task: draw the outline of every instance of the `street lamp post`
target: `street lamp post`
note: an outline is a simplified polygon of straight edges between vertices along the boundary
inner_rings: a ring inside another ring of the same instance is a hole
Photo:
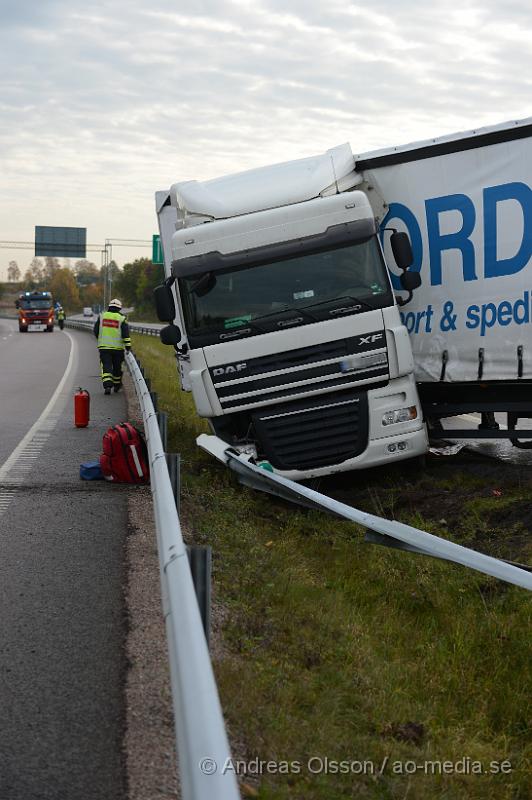
[[[113,280],[111,264],[112,260],[112,247],[111,240],[106,239],[105,247],[107,255],[107,268],[108,290],[108,303],[112,298],[112,286]]]
[[[103,310],[107,309],[107,301],[106,303],[107,295],[107,275],[108,271],[107,264],[107,250],[101,250],[102,276],[103,300]]]

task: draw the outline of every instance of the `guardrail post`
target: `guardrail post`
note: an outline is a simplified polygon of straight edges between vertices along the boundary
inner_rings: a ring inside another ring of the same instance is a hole
[[[158,411],[158,400],[157,393],[154,391],[150,391],[150,396],[152,401],[153,407],[156,412]]]
[[[168,416],[167,412],[161,411],[157,411],[156,413],[161,439],[163,445],[163,449],[166,451],[167,444],[168,420]]]
[[[180,454],[166,453],[166,459],[173,493],[178,516],[180,512]]]
[[[145,375],[143,375],[146,386],[149,392],[151,392],[151,379]]]
[[[211,582],[212,562],[212,551],[210,546],[199,546],[195,545],[186,547],[194,586],[207,642],[209,645],[210,631]]]

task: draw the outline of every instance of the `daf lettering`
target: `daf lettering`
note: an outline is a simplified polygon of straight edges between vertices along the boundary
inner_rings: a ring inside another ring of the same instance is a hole
[[[234,365],[229,365],[225,367],[219,367],[213,369],[213,373],[214,377],[219,377],[224,375],[235,374],[241,372],[247,368],[247,362],[241,362]]]

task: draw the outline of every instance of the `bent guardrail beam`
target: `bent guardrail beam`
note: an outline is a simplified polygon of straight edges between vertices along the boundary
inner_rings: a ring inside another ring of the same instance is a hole
[[[142,413],[149,457],[151,486],[157,535],[163,605],[167,634],[180,780],[183,800],[238,800],[240,796],[234,770],[223,770],[224,764],[230,764],[231,755],[209,653],[181,530],[157,418],[148,389],[136,360],[131,353],[126,353],[126,362],[133,380]]]
[[[248,458],[223,445],[217,437],[201,433],[196,443],[238,473],[242,482],[252,487],[309,507],[327,511],[361,525],[368,530],[367,541],[394,546],[398,548],[454,562],[532,591],[532,574],[516,566],[470,549],[398,521],[388,520],[353,508],[302,485],[252,464]]]

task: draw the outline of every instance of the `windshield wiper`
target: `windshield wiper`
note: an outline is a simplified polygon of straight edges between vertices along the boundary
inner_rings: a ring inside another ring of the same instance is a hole
[[[322,301],[303,307],[289,307],[255,317],[244,322],[240,325],[218,334],[218,338],[222,340],[229,340],[244,335],[249,335],[249,331],[264,332],[261,322],[276,324],[280,327],[287,327],[299,321],[298,317],[303,320],[315,322],[321,318],[308,310],[334,303],[333,309],[324,309],[331,315],[342,315],[364,310],[374,310],[374,307],[359,299],[351,296],[344,296]]]
[[[226,329],[222,332],[217,332],[217,338],[223,341],[237,338],[243,334],[248,335],[251,330],[259,333],[263,333],[263,330],[251,320],[247,320],[240,325]]]
[[[243,334],[247,334],[252,330],[260,333],[264,333],[267,322],[270,322],[278,327],[289,327],[301,320],[316,322],[318,318],[308,312],[293,308],[286,308],[247,320],[240,325],[230,329],[218,335],[218,339],[225,340],[236,338]],[[287,313],[295,316],[284,317]],[[265,325],[259,324],[265,320]],[[281,317],[277,321],[275,317]]]
[[[313,321],[317,321],[316,317],[306,310],[308,307],[297,308],[291,307],[287,307],[282,309],[265,314],[257,316],[253,318],[253,322],[262,321],[260,320],[269,319],[289,313],[295,314],[297,315],[302,314],[302,316]]]
[[[367,310],[374,310],[374,307],[366,302],[351,296],[344,296],[322,301],[305,306],[302,310],[312,309],[331,304],[336,304],[333,308],[330,309],[330,313],[342,314],[343,313],[350,313],[354,310],[358,311]],[[346,303],[351,303],[351,305],[346,305]],[[338,308],[335,306],[341,304]]]

